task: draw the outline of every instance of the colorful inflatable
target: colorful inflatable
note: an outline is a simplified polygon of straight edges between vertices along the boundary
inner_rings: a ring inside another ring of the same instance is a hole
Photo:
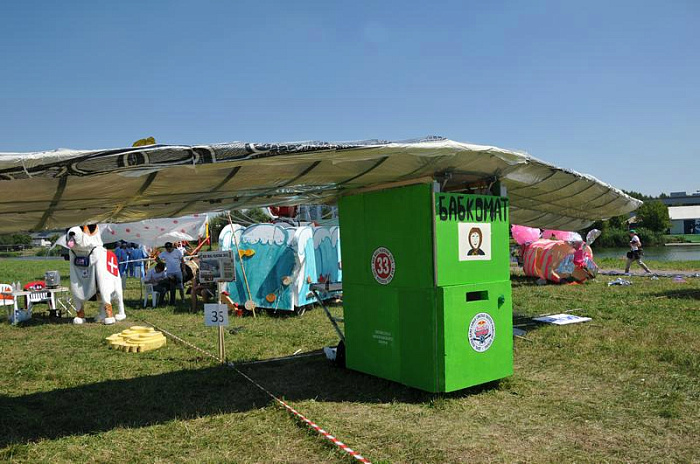
[[[581,282],[596,277],[598,268],[593,259],[593,254],[589,244],[593,242],[601,232],[594,229],[587,236],[587,242],[583,241],[577,232],[547,230],[541,235],[537,229],[513,225],[511,231],[514,238],[519,245],[523,270],[526,275],[536,277],[557,283],[564,282]],[[537,236],[548,237],[532,240]],[[556,237],[562,237],[567,239],[560,239]]]

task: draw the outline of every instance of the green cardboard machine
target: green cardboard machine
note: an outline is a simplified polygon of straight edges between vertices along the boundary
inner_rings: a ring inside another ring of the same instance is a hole
[[[345,347],[346,367],[431,392],[449,392],[509,376],[513,373],[512,308],[509,268],[508,200],[501,197],[438,192],[437,183],[426,183],[343,197],[338,204],[343,243]]]

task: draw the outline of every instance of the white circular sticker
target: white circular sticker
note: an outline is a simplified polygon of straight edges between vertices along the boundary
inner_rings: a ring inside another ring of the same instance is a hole
[[[371,268],[373,276],[377,282],[383,285],[389,284],[393,279],[395,272],[395,261],[391,252],[386,247],[379,247],[373,253],[371,261]]]
[[[489,349],[493,342],[495,337],[495,325],[493,320],[489,314],[485,313],[478,313],[472,319],[469,326],[469,343],[474,350],[478,352],[483,352]]]

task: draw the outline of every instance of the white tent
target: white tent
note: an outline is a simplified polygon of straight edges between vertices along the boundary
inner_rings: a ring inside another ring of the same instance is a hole
[[[130,223],[116,223],[99,224],[103,243],[108,243],[121,240],[129,242],[135,242],[153,248],[163,246],[164,242],[193,241],[205,237],[208,218],[207,214],[195,214],[176,218],[151,219]]]
[[[200,146],[154,145],[106,150],[61,150],[33,153],[0,153],[0,233],[28,230],[51,229],[85,223],[126,222],[220,210],[303,203],[333,203],[338,196],[365,188],[380,187],[436,179],[448,189],[459,190],[465,186],[498,181],[507,188],[513,223],[536,227],[566,230],[580,229],[597,220],[628,213],[642,203],[590,176],[554,166],[523,153],[494,147],[461,143],[437,137],[429,137],[420,140],[397,142],[375,140],[345,143],[310,142],[262,144],[238,142]]]
[[[130,223],[122,223],[118,224],[110,223],[98,224],[101,234],[102,243],[110,243],[119,241],[132,242],[151,248],[163,246],[165,242],[192,241],[205,237],[208,220],[208,214],[196,214],[177,218],[170,218],[152,219]],[[67,248],[65,235],[61,235],[53,246],[59,245]]]

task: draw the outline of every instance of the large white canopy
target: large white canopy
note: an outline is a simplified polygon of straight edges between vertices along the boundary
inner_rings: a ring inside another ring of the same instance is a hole
[[[343,143],[311,142],[262,144],[238,142],[200,146],[156,145],[105,150],[60,150],[32,153],[0,153],[0,233],[58,228],[87,223],[138,221],[151,218],[174,217],[207,211],[305,203],[332,203],[340,196],[363,188],[403,182],[437,179],[450,188],[498,180],[506,187],[511,207],[511,222],[535,227],[568,230],[580,229],[597,220],[627,213],[636,209],[641,202],[590,176],[554,166],[523,153],[494,147],[461,143],[437,137],[430,137],[420,140],[397,142],[375,140]]]

